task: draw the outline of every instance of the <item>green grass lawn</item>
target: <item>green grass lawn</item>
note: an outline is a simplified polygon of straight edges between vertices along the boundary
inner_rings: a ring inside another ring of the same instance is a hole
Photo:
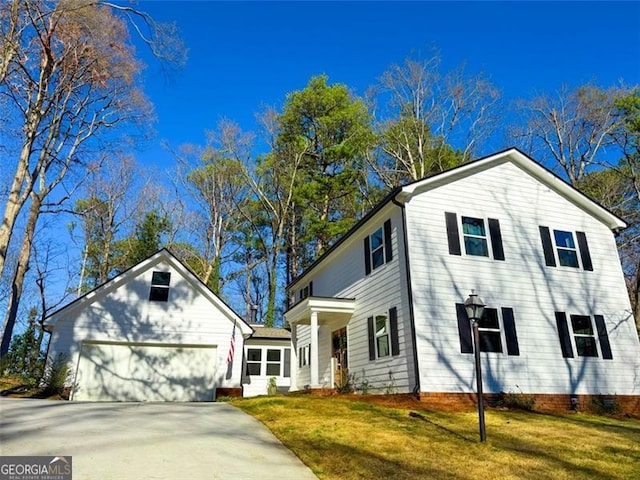
[[[476,411],[447,413],[426,411],[421,403],[401,403],[391,407],[352,398],[303,395],[231,400],[233,404],[260,420],[321,479],[618,479],[640,479],[640,421],[582,414],[562,415],[546,415],[528,412],[489,409],[486,413],[487,443],[482,445],[478,440],[478,420]]]

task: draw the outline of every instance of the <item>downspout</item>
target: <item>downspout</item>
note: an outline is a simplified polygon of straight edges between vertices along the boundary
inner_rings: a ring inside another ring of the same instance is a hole
[[[412,290],[411,274],[409,256],[409,252],[407,235],[408,233],[405,207],[404,203],[398,202],[395,196],[391,199],[393,203],[400,208],[402,215],[404,252],[405,260],[405,265],[407,285],[407,290],[409,306],[410,324],[412,339],[412,346],[414,362],[414,370],[416,382],[413,391],[414,395],[419,395],[420,391],[420,379],[419,364],[417,350],[417,341],[415,324],[414,305]]]

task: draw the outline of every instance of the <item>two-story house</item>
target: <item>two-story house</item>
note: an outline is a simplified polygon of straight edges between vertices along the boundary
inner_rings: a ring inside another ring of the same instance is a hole
[[[510,149],[393,190],[385,199],[287,287],[293,301],[284,316],[292,328],[291,390],[330,388],[347,382],[371,393],[418,393],[423,400],[433,402],[470,401],[475,391],[474,362],[470,323],[462,305],[473,289],[487,304],[480,325],[480,344],[485,393],[509,392],[534,394],[538,406],[558,408],[593,395],[612,395],[627,408],[636,410],[640,401],[640,346],[615,242],[615,233],[626,227],[625,222],[516,149]]]

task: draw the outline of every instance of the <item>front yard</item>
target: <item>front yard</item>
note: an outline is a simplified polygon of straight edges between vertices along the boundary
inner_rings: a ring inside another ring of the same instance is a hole
[[[636,479],[640,471],[640,420],[579,414],[565,415],[546,415],[528,412],[490,409],[486,412],[487,442],[484,446],[478,442],[478,420],[476,411],[444,413],[426,411],[420,402],[382,405],[353,397],[320,397],[306,395],[267,397],[231,400],[233,404],[260,420],[289,448],[322,479],[561,479]]]

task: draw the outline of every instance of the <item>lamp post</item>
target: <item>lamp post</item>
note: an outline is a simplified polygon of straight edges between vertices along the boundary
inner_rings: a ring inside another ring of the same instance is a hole
[[[464,303],[467,316],[471,322],[473,333],[476,377],[479,424],[480,442],[486,442],[486,435],[484,411],[483,390],[481,367],[480,354],[479,335],[478,322],[482,316],[485,306],[483,302],[473,289],[470,295]]]

